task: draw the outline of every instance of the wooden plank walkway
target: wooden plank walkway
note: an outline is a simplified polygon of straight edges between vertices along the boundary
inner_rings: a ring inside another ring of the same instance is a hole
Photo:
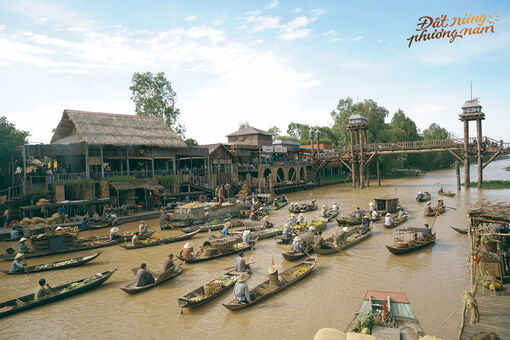
[[[472,335],[479,333],[488,333],[493,332],[498,335],[501,340],[510,339],[510,289],[507,283],[505,286],[505,290],[497,292],[497,296],[486,289],[482,292],[483,287],[479,287],[475,298],[478,303],[480,315],[480,322],[474,326],[469,323],[469,310],[466,314],[466,323],[463,334],[462,339],[469,340]]]

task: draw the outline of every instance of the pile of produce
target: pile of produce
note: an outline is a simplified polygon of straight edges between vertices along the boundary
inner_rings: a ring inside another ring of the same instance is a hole
[[[374,318],[372,314],[373,313],[362,313],[358,318],[355,326],[353,330],[354,332],[364,334],[371,334],[372,328],[374,324]]]
[[[74,282],[70,284],[65,288],[60,292],[62,293],[67,292],[72,290],[80,288],[102,277],[103,276],[101,273],[97,273],[83,280],[78,282]]]
[[[293,227],[296,230],[306,230],[310,227],[313,226],[316,228],[322,227],[321,226],[325,223],[320,220],[313,220],[309,221],[304,224],[297,225]]]
[[[244,243],[240,242],[236,243],[231,247],[234,249],[238,249],[242,248],[246,246]]]
[[[483,283],[484,288],[486,288],[492,291],[496,290],[497,291],[501,290],[503,289],[503,285],[501,281],[496,279],[494,281],[486,279]]]
[[[300,268],[295,271],[294,271],[293,275],[296,279],[299,275],[300,276],[306,272],[307,272],[309,268],[304,266],[301,266]]]

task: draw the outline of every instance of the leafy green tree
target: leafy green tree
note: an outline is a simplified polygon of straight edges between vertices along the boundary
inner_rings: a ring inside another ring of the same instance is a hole
[[[184,139],[185,128],[177,121],[181,111],[175,106],[176,102],[176,94],[172,88],[171,82],[167,80],[163,71],[154,75],[149,71],[142,73],[135,72],[132,77],[132,84],[129,88],[132,93],[131,98],[135,104],[135,111],[137,115],[144,116],[148,116],[161,117],[169,127]]]
[[[9,165],[11,162],[11,152],[17,147],[23,145],[27,143],[28,132],[16,129],[15,125],[9,122],[5,116],[1,116],[0,119],[0,172],[2,175],[3,180],[3,184],[8,184]]]
[[[198,140],[196,140],[192,138],[188,138],[184,141],[187,146],[197,146],[199,145],[197,141]]]
[[[240,123],[239,124],[239,130],[241,130],[249,127],[250,126],[249,122],[242,122]]]
[[[415,123],[412,119],[406,116],[403,110],[399,109],[394,115],[389,125],[388,135],[389,139],[388,141],[398,142],[399,141],[415,141],[420,139],[419,133]]]
[[[293,137],[297,139],[302,142],[309,140],[309,131],[311,127],[307,124],[304,124],[292,122],[288,124],[287,133],[290,137]]]
[[[281,131],[279,127],[275,126],[271,127],[270,127],[267,131],[273,134],[275,137],[280,135],[281,133]]]

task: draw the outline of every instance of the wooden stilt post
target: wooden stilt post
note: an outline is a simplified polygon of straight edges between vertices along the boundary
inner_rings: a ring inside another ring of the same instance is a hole
[[[367,164],[366,167],[366,186],[369,187],[370,185],[370,177],[369,164]]]
[[[364,168],[363,149],[363,130],[359,130],[359,152],[360,158],[359,162],[360,184],[360,188],[364,188]]]
[[[469,135],[469,122],[468,120],[464,120],[464,185],[467,190],[470,186],[470,170],[469,155],[468,151]]]
[[[85,168],[86,178],[90,178],[90,172],[88,164],[88,144],[85,144]]]
[[[377,162],[376,170],[377,174],[378,186],[381,186],[380,168],[380,163],[378,160]]]
[[[104,164],[103,151],[103,147],[104,146],[100,145],[100,149],[101,165],[101,177],[104,178]]]
[[[482,158],[481,149],[482,129],[482,122],[481,118],[476,120],[477,130],[477,150],[478,180],[478,188],[482,188],[483,176]]]
[[[460,171],[459,161],[455,161],[456,178],[457,186],[457,190],[459,191],[461,190],[461,186]]]
[[[129,177],[130,173],[130,167],[129,160],[128,149],[126,149],[126,166],[127,174]]]
[[[355,167],[354,148],[353,130],[349,130],[350,132],[350,149],[351,167],[352,183],[354,189],[356,186],[356,172]]]

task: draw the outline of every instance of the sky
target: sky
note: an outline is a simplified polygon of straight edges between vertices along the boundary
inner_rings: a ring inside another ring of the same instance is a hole
[[[470,81],[473,80],[473,96],[479,97],[486,116],[483,127],[483,136],[510,141],[507,129],[510,86],[510,3],[506,1],[360,1],[221,1],[62,1],[0,1],[0,115],[4,115],[19,128],[30,132],[29,141],[33,143],[48,143],[64,109],[133,114],[135,109],[129,88],[133,72],[164,72],[177,95],[177,106],[181,112],[179,120],[186,128],[186,137],[194,138],[201,144],[226,142],[226,135],[237,130],[241,121],[263,130],[277,125],[285,133],[290,122],[332,126],[331,111],[335,109],[339,99],[349,96],[356,100],[372,99],[389,110],[388,122],[399,108],[414,120],[421,131],[434,122],[461,137],[462,125],[458,118],[462,105],[470,96]],[[438,17],[445,14],[451,23],[454,17],[492,15],[494,33],[467,35],[450,43],[447,38],[409,43],[407,39],[416,33],[419,18],[423,16]],[[476,133],[472,123],[471,136]]]

